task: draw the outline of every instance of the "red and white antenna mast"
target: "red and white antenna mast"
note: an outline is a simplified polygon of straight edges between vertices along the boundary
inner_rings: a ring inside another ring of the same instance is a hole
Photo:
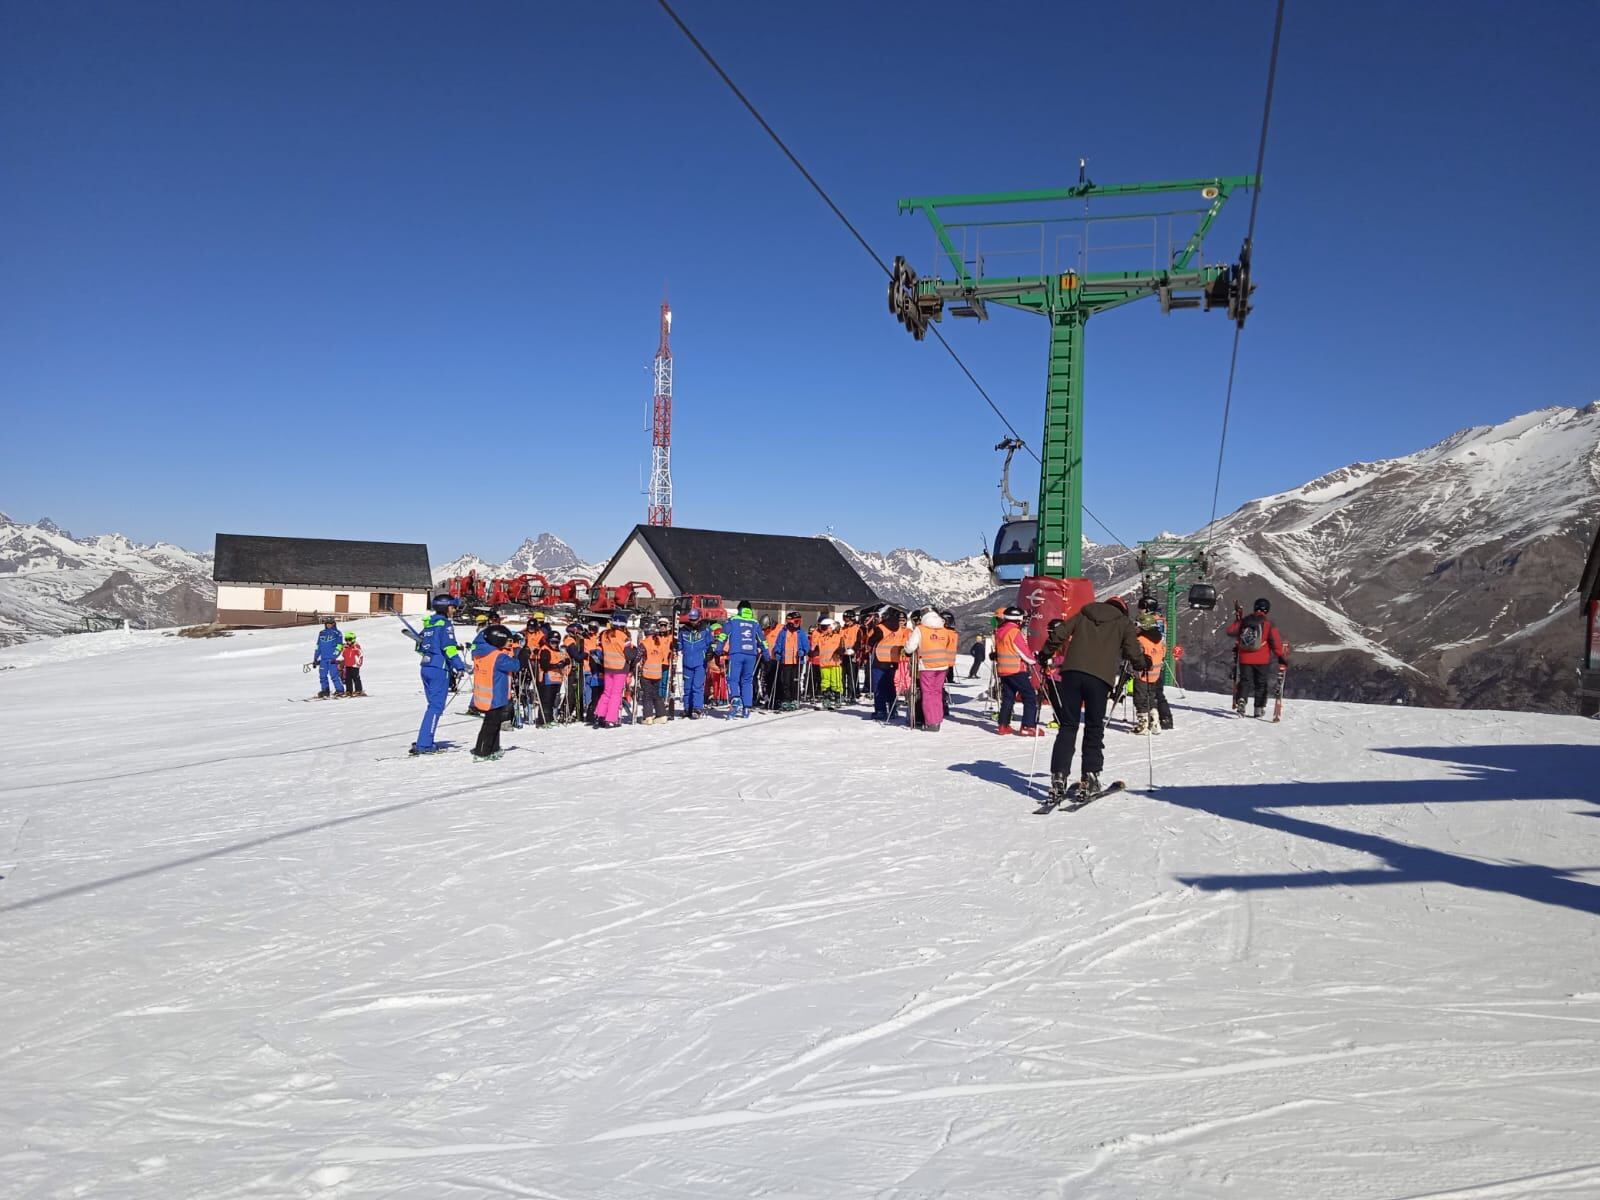
[[[652,433],[652,467],[648,492],[647,525],[671,527],[673,506],[670,462],[673,360],[670,347],[671,309],[664,299],[660,311],[660,343],[653,362],[654,395]]]

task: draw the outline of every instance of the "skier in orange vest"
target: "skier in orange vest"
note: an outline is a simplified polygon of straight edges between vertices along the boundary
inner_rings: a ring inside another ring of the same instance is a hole
[[[1021,698],[1023,725],[1016,732],[1018,736],[1033,737],[1045,736],[1037,726],[1039,697],[1030,675],[1039,665],[1030,651],[1022,627],[1025,616],[1021,609],[1011,606],[1000,611],[1001,623],[995,635],[994,665],[1001,692],[999,722],[996,733],[1003,735],[1013,734],[1011,719],[1016,700]]]
[[[918,672],[918,691],[921,706],[922,728],[929,732],[939,732],[945,712],[944,688],[948,671],[954,666],[958,649],[958,635],[954,629],[948,628],[940,613],[930,611],[922,615],[919,625],[910,635],[905,647],[906,653],[914,657]]]

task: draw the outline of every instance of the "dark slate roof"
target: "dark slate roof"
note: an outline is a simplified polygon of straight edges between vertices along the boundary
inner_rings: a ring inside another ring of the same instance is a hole
[[[213,577],[216,582],[413,590],[431,590],[432,585],[427,546],[422,544],[221,534],[216,535]]]
[[[717,594],[730,604],[743,600],[833,605],[851,607],[875,603],[873,592],[831,541],[820,538],[639,525],[633,531],[648,545],[680,592]]]

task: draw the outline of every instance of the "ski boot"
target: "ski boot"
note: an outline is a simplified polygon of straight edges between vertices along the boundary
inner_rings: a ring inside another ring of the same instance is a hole
[[[1087,773],[1081,777],[1079,784],[1079,799],[1086,800],[1093,798],[1101,789],[1101,785],[1098,775]]]
[[[998,735],[1011,735],[1015,732],[1009,724],[1000,724],[994,732]]]
[[[1134,725],[1133,732],[1137,735],[1142,735],[1146,733],[1149,728],[1149,722],[1146,714],[1139,714]]]
[[[1047,736],[1045,731],[1035,726],[1023,726],[1017,731],[1016,736],[1025,737],[1042,737]]]
[[[1050,788],[1049,801],[1053,804],[1059,804],[1067,802],[1071,797],[1073,785],[1069,773],[1052,773]]]

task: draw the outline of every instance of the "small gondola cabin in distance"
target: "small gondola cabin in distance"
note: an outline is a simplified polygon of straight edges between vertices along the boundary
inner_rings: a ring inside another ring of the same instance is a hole
[[[427,546],[423,544],[243,535],[217,533],[213,577],[217,585],[217,623],[256,627],[310,624],[329,614],[352,617],[390,613],[425,615],[432,586]]]

